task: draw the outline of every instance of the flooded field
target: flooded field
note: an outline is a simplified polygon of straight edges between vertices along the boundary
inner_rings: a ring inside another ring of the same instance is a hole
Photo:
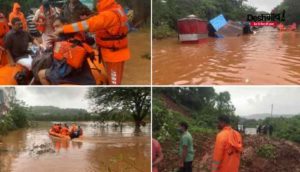
[[[151,45],[150,38],[150,33],[147,29],[136,32],[133,32],[128,35],[129,47],[131,51],[131,59],[125,63],[125,66],[123,79],[122,84],[125,85],[148,85],[150,84],[151,76],[151,60],[144,57],[147,54],[151,55],[150,54],[151,50],[150,43]]]
[[[211,38],[200,44],[180,44],[176,38],[172,38],[161,40],[153,40],[153,84],[174,84],[182,85],[187,84],[202,85],[235,84],[257,84],[261,85],[268,84],[300,84],[300,32],[279,32],[272,28],[262,28],[254,35],[234,37],[227,37],[223,39],[217,39]]]
[[[71,172],[80,172],[84,171],[93,172],[141,172],[145,172],[150,171],[150,125],[141,128],[141,131],[136,131],[134,126],[130,122],[123,126],[122,130],[118,127],[113,127],[112,123],[103,127],[96,126],[91,122],[84,122],[79,124],[83,128],[84,136],[83,140],[65,141],[48,135],[48,130],[52,123],[41,123],[36,127],[12,132],[8,135],[2,138],[2,142],[0,145],[0,172],[54,172],[58,171]]]

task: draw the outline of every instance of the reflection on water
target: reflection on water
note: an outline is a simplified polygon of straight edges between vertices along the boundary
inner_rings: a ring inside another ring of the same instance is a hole
[[[51,125],[50,123],[44,123],[36,128],[15,131],[2,138],[3,143],[0,147],[0,172],[4,171],[23,172],[46,172],[65,171],[63,172],[102,171],[131,172],[150,171],[150,125],[143,127],[139,133],[136,133],[133,124],[127,124],[122,127],[112,127],[111,122],[107,126],[99,127],[94,126],[92,122],[85,122],[80,124],[84,130],[84,138],[71,141],[62,140],[48,135],[48,130]]]
[[[255,35],[235,37],[227,37],[223,39],[219,39],[209,38],[206,42],[199,44],[181,44],[174,38],[156,41],[153,41],[153,80],[154,84],[234,84],[300,84],[300,32],[279,32],[272,28],[263,28]]]

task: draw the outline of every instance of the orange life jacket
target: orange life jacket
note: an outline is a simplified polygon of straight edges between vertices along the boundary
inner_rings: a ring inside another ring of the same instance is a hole
[[[6,20],[7,19],[1,19],[4,21],[0,21],[0,46],[3,46],[4,44],[4,43],[3,39],[5,35],[9,30],[8,24]]]
[[[87,54],[92,53],[93,53],[93,49],[88,45],[86,43],[82,43],[82,45],[81,46],[73,43],[69,41],[63,41],[59,42],[56,42],[54,46],[54,53],[53,55],[56,60],[66,60],[67,64],[76,69],[80,68],[86,58]]]
[[[60,133],[60,129],[58,125],[57,125],[53,126],[53,128],[54,132],[59,133]]]
[[[124,11],[122,7],[120,5],[116,5],[116,8],[114,8],[110,11],[113,11],[118,17],[120,21],[120,25],[117,25],[111,28],[110,28],[96,32],[96,41],[101,48],[105,48],[113,50],[118,50],[123,48],[127,48],[128,44],[128,41],[127,36],[128,32],[127,21],[128,21],[127,16]]]
[[[61,129],[61,134],[64,135],[69,135],[69,133],[68,128],[64,127]]]
[[[229,126],[227,126],[223,128],[223,129],[217,136],[214,151],[212,169],[213,172],[239,172],[240,158],[243,147],[242,142],[242,138],[240,134]]]

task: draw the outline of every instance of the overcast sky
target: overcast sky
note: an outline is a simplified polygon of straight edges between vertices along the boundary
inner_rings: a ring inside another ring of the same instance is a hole
[[[88,109],[88,102],[85,97],[88,88],[84,87],[17,87],[16,90],[17,94],[17,98],[26,102],[26,104],[32,106],[36,105],[43,106],[49,106],[49,105],[58,107],[63,108],[81,108],[89,110]]]
[[[284,1],[282,0],[247,0],[249,1],[245,3],[247,4],[257,8],[258,11],[261,11],[272,12],[270,11],[274,8],[282,2]]]
[[[240,87],[221,86],[219,87],[214,87],[217,92],[224,91],[228,91],[231,95],[231,99],[236,109],[236,114],[241,116],[245,116],[253,114],[262,113],[271,113],[271,106],[273,103],[274,107],[273,114],[296,114],[300,113],[300,87],[244,87],[246,86]]]

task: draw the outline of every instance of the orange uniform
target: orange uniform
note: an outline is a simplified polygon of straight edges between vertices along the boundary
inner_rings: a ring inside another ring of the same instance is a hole
[[[128,29],[126,24],[127,20],[127,17],[122,7],[113,0],[100,0],[97,4],[98,15],[92,17],[86,20],[68,25],[63,26],[63,33],[69,33],[83,31],[87,31],[96,33],[96,42],[101,49],[101,55],[105,65],[109,78],[109,84],[120,84],[122,77],[124,62],[130,58],[130,54],[128,46],[128,41],[127,37]]]
[[[5,35],[9,30],[8,24],[6,19],[4,15],[1,13],[0,14],[0,46],[4,47],[2,46],[4,46],[4,42],[3,39]]]
[[[63,127],[61,130],[61,134],[64,135],[68,136],[69,135],[69,131],[67,127]]]
[[[216,140],[214,151],[212,168],[212,172],[239,172],[240,158],[243,147],[242,146],[242,138],[240,134],[229,126],[227,126],[222,129],[222,131],[218,133]]]
[[[18,3],[14,3],[13,7],[13,11],[9,14],[9,23],[11,24],[13,18],[17,17],[21,20],[23,27],[24,30],[27,30],[27,22],[23,13],[20,11],[21,7]],[[18,10],[19,8],[19,12]]]
[[[60,133],[60,127],[58,125],[54,125],[53,127],[53,131],[57,133]]]
[[[5,34],[9,31],[9,29],[7,21],[5,17],[1,12],[0,14],[0,47],[2,47],[0,50],[0,67],[6,65],[8,63],[8,59],[7,59],[5,50],[4,49],[4,38]]]

